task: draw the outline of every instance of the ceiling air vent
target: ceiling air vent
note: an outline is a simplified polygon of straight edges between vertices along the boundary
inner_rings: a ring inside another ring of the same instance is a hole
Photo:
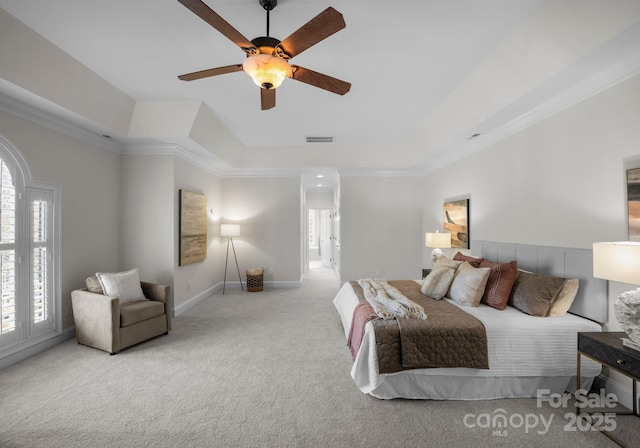
[[[331,136],[307,136],[306,138],[306,142],[309,143],[333,143],[335,137]]]

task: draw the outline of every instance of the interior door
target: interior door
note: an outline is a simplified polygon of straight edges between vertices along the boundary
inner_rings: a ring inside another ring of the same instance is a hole
[[[320,215],[320,243],[321,263],[323,267],[332,268],[332,229],[331,214],[330,210],[321,210]]]

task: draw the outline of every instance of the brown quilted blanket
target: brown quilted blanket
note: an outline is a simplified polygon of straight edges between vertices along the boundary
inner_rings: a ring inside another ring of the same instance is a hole
[[[378,356],[379,373],[391,373],[403,370],[422,368],[451,367],[463,367],[481,369],[489,369],[486,333],[483,325],[479,320],[457,307],[443,300],[434,300],[420,293],[420,285],[411,280],[397,280],[388,282],[399,289],[406,297],[422,306],[428,317],[426,321],[413,318],[400,318],[391,320],[373,319]],[[364,301],[364,294],[357,282],[350,282],[360,301]],[[352,329],[352,331],[365,331],[361,329]]]

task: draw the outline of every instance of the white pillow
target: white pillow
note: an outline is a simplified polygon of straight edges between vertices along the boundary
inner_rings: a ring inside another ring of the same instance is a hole
[[[102,287],[105,295],[112,297],[118,297],[121,304],[137,301],[147,300],[143,293],[140,283],[138,268],[127,271],[118,273],[95,273]]]
[[[465,261],[457,270],[447,295],[457,303],[464,306],[478,306],[484,292],[489,276],[490,268],[474,268],[469,262]]]

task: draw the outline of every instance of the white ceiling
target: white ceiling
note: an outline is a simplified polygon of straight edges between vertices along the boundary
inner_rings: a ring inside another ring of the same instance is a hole
[[[239,72],[190,82],[178,81],[179,74],[242,62],[245,56],[239,48],[175,0],[0,0],[0,7],[135,100],[196,100],[204,102],[249,152],[269,162],[269,168],[296,168],[314,170],[321,168],[424,170],[447,163],[513,131],[514,125],[562,106],[636,72],[640,61],[639,1],[555,0],[336,0],[280,0],[270,18],[271,35],[282,40],[330,5],[345,16],[346,28],[299,55],[291,62],[352,83],[351,91],[342,97],[289,79],[277,90],[277,108],[261,112],[258,88],[246,74]],[[255,0],[204,0],[216,12],[249,39],[265,34],[266,13]],[[305,144],[305,136],[334,136],[334,144]],[[121,144],[127,145],[127,135],[114,135]],[[472,145],[467,138],[476,133],[482,134]],[[584,91],[566,95],[580,86]]]

